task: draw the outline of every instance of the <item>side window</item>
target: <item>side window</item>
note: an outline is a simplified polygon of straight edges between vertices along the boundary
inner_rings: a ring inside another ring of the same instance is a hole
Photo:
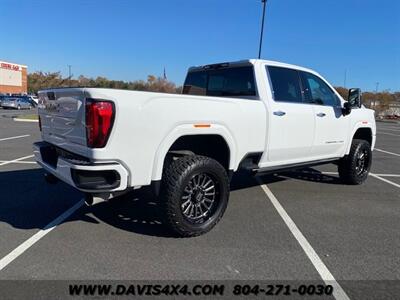
[[[183,94],[200,95],[206,95],[207,87],[207,76],[206,72],[202,71],[197,71],[199,72],[192,72],[188,73],[187,77],[184,84],[183,90]]]
[[[272,86],[274,100],[277,101],[287,102],[302,103],[302,97],[300,81],[298,71],[281,67],[268,66],[267,68],[269,73]]]
[[[242,66],[238,67],[233,67],[213,69],[202,71],[195,71],[189,72],[184,83],[183,94],[217,96],[235,97],[246,96],[256,96],[256,91],[254,75],[254,71],[252,66]]]
[[[210,71],[208,80],[207,95],[214,96],[255,96],[256,94],[254,78],[254,74],[253,67],[249,67],[236,67],[224,69],[214,70]]]
[[[336,106],[339,104],[339,100],[335,93],[331,89],[325,82],[318,77],[310,73],[305,72],[301,72],[304,88],[304,92],[305,98],[307,102],[321,105],[332,106]]]

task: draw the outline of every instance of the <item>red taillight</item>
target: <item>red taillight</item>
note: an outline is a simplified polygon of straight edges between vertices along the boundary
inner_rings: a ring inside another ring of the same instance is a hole
[[[87,146],[93,148],[101,148],[105,146],[107,142],[109,135],[111,131],[114,119],[114,106],[112,102],[95,100],[91,99],[87,99],[86,106],[86,124]]]
[[[39,115],[38,117],[38,123],[40,131],[42,131],[41,117]]]

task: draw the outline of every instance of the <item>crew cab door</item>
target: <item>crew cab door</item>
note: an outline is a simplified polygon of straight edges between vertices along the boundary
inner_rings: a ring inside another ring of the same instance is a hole
[[[311,150],[313,145],[315,121],[313,108],[311,105],[304,103],[303,99],[299,72],[293,69],[271,66],[267,66],[266,69],[270,84],[273,98],[268,104],[268,114],[269,123],[267,129],[268,133],[266,151],[260,162],[260,167],[267,167],[277,165],[282,165],[301,162],[309,160],[311,156]]]
[[[345,142],[347,138],[350,117],[343,116],[341,102],[339,98],[328,84],[319,77],[308,72],[300,71],[303,89],[303,94],[306,101],[310,103],[313,109],[315,118],[315,135],[311,153],[315,158],[319,159],[339,157],[342,156],[345,150]]]

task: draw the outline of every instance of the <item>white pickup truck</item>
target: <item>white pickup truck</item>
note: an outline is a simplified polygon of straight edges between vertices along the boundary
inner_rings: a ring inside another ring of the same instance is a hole
[[[44,90],[39,92],[39,121],[43,141],[34,144],[34,152],[37,162],[45,169],[47,181],[54,182],[57,178],[86,193],[88,202],[97,197],[108,199],[141,187],[153,185],[163,205],[166,224],[180,236],[195,236],[209,231],[221,218],[227,206],[231,174],[239,169],[246,169],[255,172],[269,172],[333,162],[337,164],[340,178],[347,184],[360,184],[367,178],[376,137],[375,112],[361,105],[360,89],[350,89],[349,100],[345,101],[323,77],[314,71],[297,66],[265,60],[245,60],[235,62],[208,65],[190,68],[185,81],[182,95],[98,88],[69,88]]]

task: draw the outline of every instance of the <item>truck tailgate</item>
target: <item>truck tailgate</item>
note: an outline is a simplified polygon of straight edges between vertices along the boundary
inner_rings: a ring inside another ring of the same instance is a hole
[[[39,91],[39,101],[38,112],[40,117],[42,130],[42,136],[43,140],[64,149],[84,156],[87,154],[86,139],[85,114],[85,96],[84,89],[78,88],[68,88],[64,89],[59,89]]]

